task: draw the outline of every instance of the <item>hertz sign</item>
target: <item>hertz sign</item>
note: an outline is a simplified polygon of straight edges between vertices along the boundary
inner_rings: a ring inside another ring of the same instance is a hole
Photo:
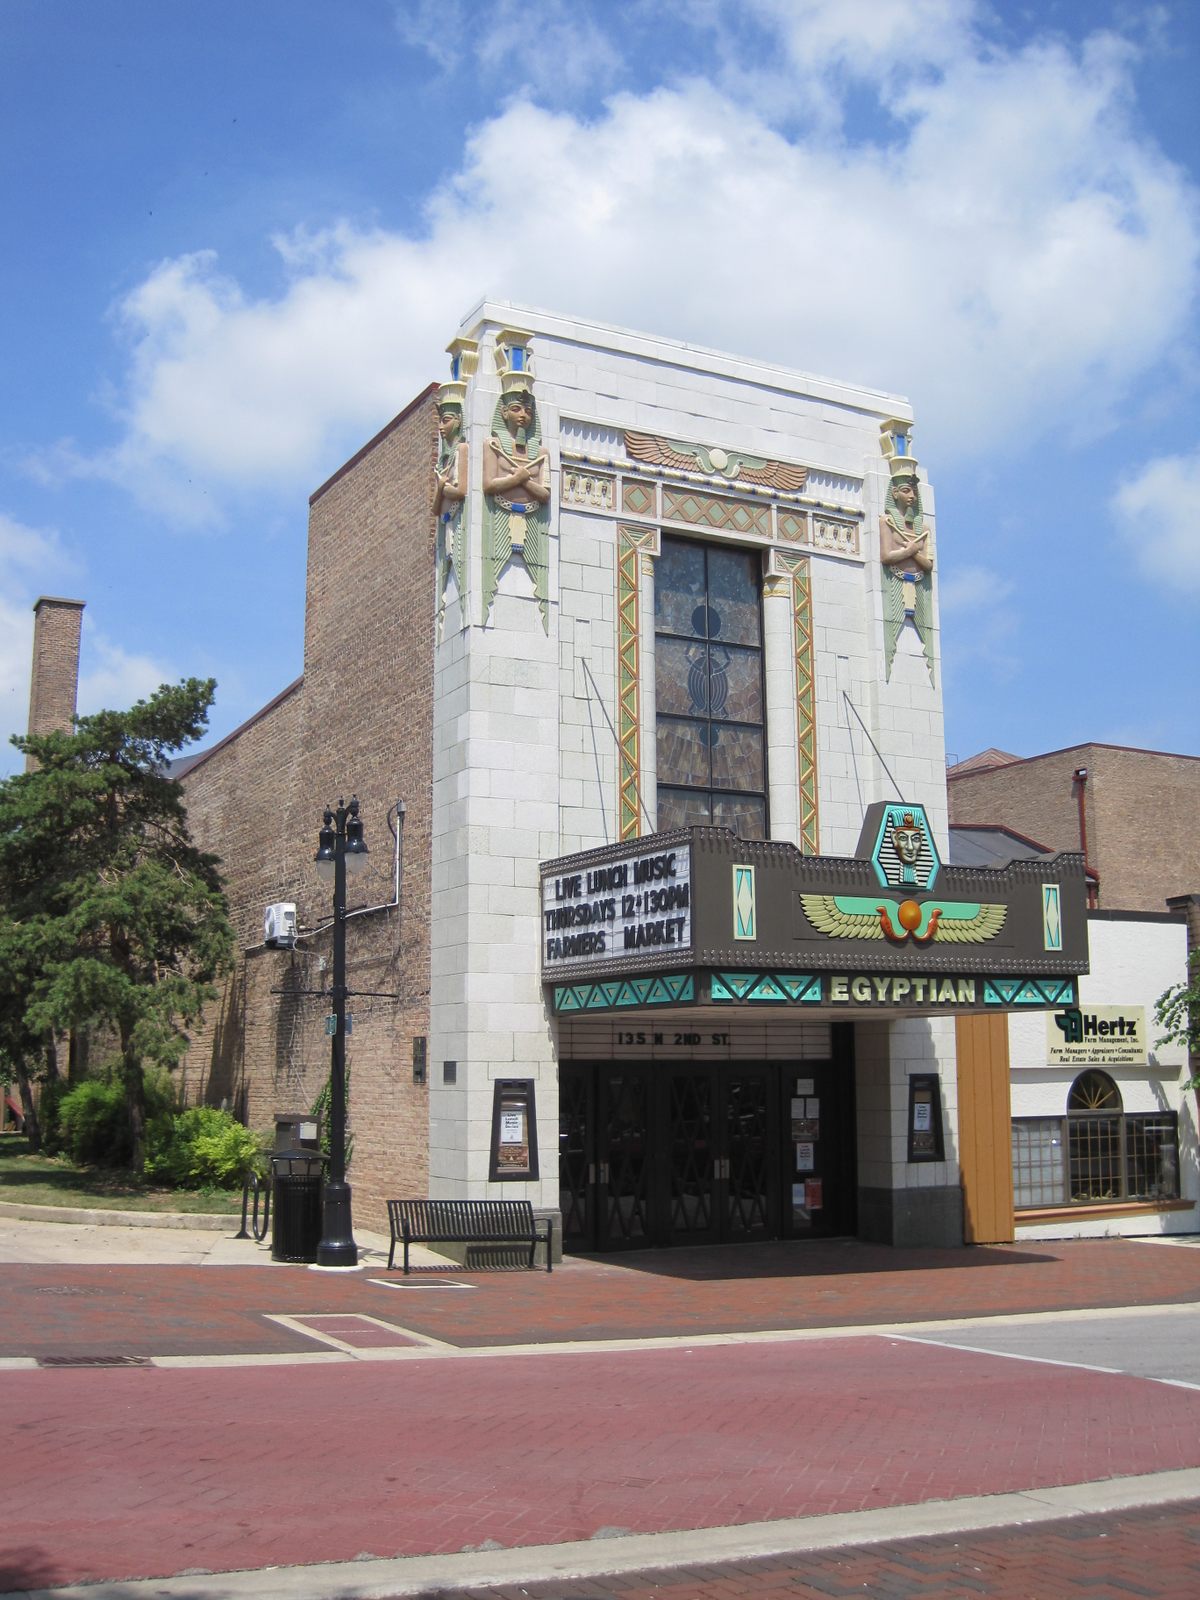
[[[1047,1058],[1051,1065],[1083,1065],[1099,1063],[1129,1065],[1147,1065],[1147,1053],[1144,1006],[1069,1008],[1051,1015],[1047,1024]]]

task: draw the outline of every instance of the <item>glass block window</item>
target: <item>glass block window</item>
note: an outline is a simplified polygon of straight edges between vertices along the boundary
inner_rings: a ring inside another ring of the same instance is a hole
[[[664,830],[699,823],[727,826],[746,838],[766,838],[767,824],[760,559],[757,553],[664,536],[655,570],[658,828]]]
[[[1106,1073],[1092,1069],[1080,1075],[1070,1089],[1065,1116],[1012,1120],[1012,1157],[1015,1209],[1177,1198],[1179,1194],[1177,1115],[1172,1112],[1124,1114],[1119,1088]]]

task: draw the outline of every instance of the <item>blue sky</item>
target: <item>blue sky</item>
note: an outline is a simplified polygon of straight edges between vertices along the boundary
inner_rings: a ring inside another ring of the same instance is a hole
[[[212,674],[219,683],[212,735],[228,733],[301,671],[307,495],[445,366],[443,348],[462,314],[483,294],[580,314],[908,394],[917,412],[916,449],[936,488],[948,753],[962,758],[992,744],[1028,755],[1088,738],[1200,754],[1194,683],[1200,597],[1200,421],[1197,336],[1200,220],[1200,5],[1119,0],[524,0],[2,0],[0,303],[6,308],[0,430],[0,733],[22,730],[27,712],[31,603],[42,592],[86,600],[80,709],[127,704],[165,679]]]

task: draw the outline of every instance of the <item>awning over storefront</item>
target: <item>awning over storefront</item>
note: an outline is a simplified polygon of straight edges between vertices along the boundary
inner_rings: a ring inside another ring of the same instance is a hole
[[[1077,976],[1087,971],[1084,865],[1079,852],[1014,861],[997,868],[956,867],[942,862],[921,805],[879,802],[868,809],[854,858],[806,857],[788,843],[743,840],[724,828],[694,827],[542,863],[541,973],[557,1013],[655,1007],[795,1006],[844,1015],[1057,1009],[1077,1004]]]

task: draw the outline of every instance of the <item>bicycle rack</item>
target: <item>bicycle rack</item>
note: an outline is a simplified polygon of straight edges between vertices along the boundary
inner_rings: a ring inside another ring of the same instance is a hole
[[[252,1173],[243,1186],[240,1230],[234,1237],[238,1239],[253,1239],[260,1244],[265,1238],[270,1224],[271,1183]],[[249,1217],[250,1231],[246,1230]]]

